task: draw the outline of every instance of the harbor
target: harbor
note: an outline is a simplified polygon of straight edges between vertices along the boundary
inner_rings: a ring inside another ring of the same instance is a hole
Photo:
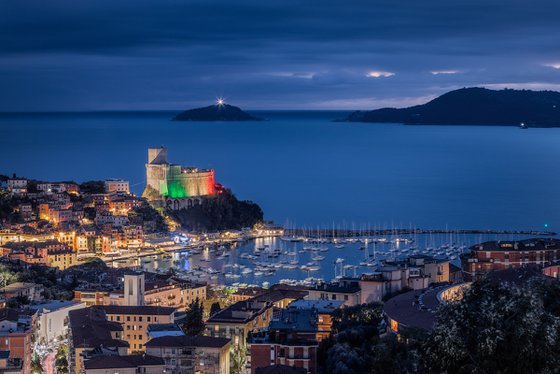
[[[289,231],[289,235],[273,236],[225,241],[219,240],[180,247],[176,246],[165,252],[152,252],[148,255],[123,258],[116,261],[114,266],[130,266],[161,273],[172,271],[191,280],[215,285],[220,284],[236,287],[267,286],[278,283],[296,286],[308,286],[345,277],[355,277],[365,274],[374,274],[380,267],[412,257],[422,256],[440,261],[448,261],[460,268],[460,255],[467,252],[472,245],[486,241],[497,240],[516,240],[537,236],[555,236],[553,232],[517,231],[444,230],[416,230],[410,231],[397,229],[387,232],[383,235],[379,232],[354,232],[352,236],[344,237],[336,235],[307,236],[295,235],[299,230]]]

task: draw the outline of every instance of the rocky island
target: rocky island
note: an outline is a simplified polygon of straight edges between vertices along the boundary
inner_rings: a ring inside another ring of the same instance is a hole
[[[216,104],[205,107],[187,110],[179,114],[172,119],[175,121],[259,121],[263,119],[255,117],[235,106],[225,104],[223,100],[219,99]]]
[[[400,109],[394,108],[385,108],[369,111],[355,111],[346,118],[338,121],[355,122],[388,123],[446,125],[494,125],[532,127],[560,127],[560,92],[551,91],[514,90],[512,89],[496,90],[475,87],[455,90],[444,94],[425,104]]]

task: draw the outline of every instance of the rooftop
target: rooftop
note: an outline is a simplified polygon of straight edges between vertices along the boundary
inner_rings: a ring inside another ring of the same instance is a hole
[[[435,321],[435,314],[440,304],[436,294],[445,287],[437,287],[424,290],[413,290],[396,296],[388,300],[384,305],[384,311],[390,318],[407,327],[411,327],[420,328],[429,331],[432,329]]]
[[[163,358],[142,354],[144,355],[137,355],[119,356],[115,355],[105,356],[98,356],[85,361],[84,364],[86,370],[99,369],[128,368],[134,368],[148,366],[163,366],[164,362]]]
[[[550,238],[532,238],[530,239],[515,241],[489,241],[474,245],[469,249],[472,251],[531,251],[554,250],[560,250],[560,239]]]
[[[200,336],[185,335],[181,336],[165,336],[154,338],[146,343],[146,347],[195,347],[218,348],[222,348],[231,342],[232,339],[204,336]]]
[[[69,325],[72,337],[74,347],[79,347],[94,348],[102,345],[106,347],[128,347],[129,345],[124,341],[113,338],[111,332],[119,331],[123,331],[123,327],[120,323],[107,321],[104,311],[98,308],[86,308],[69,311]]]
[[[21,290],[30,289],[36,286],[38,286],[34,283],[17,282],[6,286],[2,288],[0,288],[0,293],[11,292],[19,291]]]
[[[277,330],[296,332],[310,332],[312,333],[317,331],[317,314],[315,310],[311,309],[303,309],[289,308],[287,309],[283,309],[275,310],[274,316],[269,326],[269,330]]]
[[[109,305],[105,305],[103,306],[96,306],[91,308],[101,309],[107,314],[114,314],[147,315],[169,315],[175,312],[177,309],[169,307],[153,306],[131,306]]]
[[[255,374],[307,374],[307,369],[300,367],[296,367],[284,365],[275,365],[273,366],[256,368]]]
[[[344,305],[343,301],[335,300],[308,300],[300,299],[296,300],[289,304],[289,308],[304,309],[315,309],[319,313],[324,314],[328,314],[332,313],[336,310],[340,309]]]
[[[230,322],[235,323],[245,323],[252,320],[266,311],[267,309],[273,307],[271,302],[258,301],[254,299],[250,299],[248,300],[240,301],[220,311],[208,319],[208,323]]]

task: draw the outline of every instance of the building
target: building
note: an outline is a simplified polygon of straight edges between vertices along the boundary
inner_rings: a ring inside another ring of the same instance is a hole
[[[6,364],[11,367],[21,367],[20,373],[28,374],[32,371],[30,370],[32,347],[32,337],[33,333],[32,324],[33,322],[31,317],[27,315],[22,315],[18,310],[9,308],[2,308],[0,311],[0,351],[9,351]]]
[[[23,372],[23,364],[21,360],[15,359],[10,359],[10,351],[0,351],[0,373],[5,374],[19,374]]]
[[[9,300],[17,298],[21,298],[26,297],[31,302],[40,301],[44,299],[44,290],[43,286],[34,283],[22,282],[17,282],[8,285],[0,289],[0,294],[5,300]]]
[[[35,341],[43,344],[47,344],[52,342],[59,337],[66,337],[68,330],[68,317],[71,310],[81,309],[86,307],[85,304],[69,301],[57,300],[39,304],[32,304],[28,308],[36,314],[34,328]]]
[[[144,305],[144,273],[130,273],[124,275],[124,305],[129,306],[139,306]]]
[[[206,323],[206,330],[205,335],[209,336],[226,338],[231,340],[234,346],[245,345],[250,332],[262,331],[267,328],[272,318],[273,304],[272,302],[259,301],[254,299],[250,299],[235,303],[215,314],[208,319]]]
[[[249,340],[250,344],[250,361],[251,373],[255,374],[257,369],[274,365],[284,365],[305,368],[309,374],[317,374],[318,325],[316,309],[307,309],[289,308],[287,309],[276,310],[267,332],[252,334]]]
[[[97,306],[89,308],[91,309],[101,309],[105,314],[108,321],[115,322],[122,324],[123,331],[121,339],[128,343],[129,347],[129,354],[145,351],[145,345],[148,340],[148,326],[152,324],[164,324],[175,323],[175,308],[152,306],[124,306],[109,305],[105,306]]]
[[[184,167],[180,165],[167,163],[167,149],[163,147],[158,148],[150,148],[148,151],[148,163],[146,164],[147,184],[143,196],[151,200],[163,200],[166,208],[176,210],[174,209],[189,208],[196,204],[200,204],[202,197],[214,195],[215,191],[214,169],[201,169],[193,167]]]
[[[124,180],[120,179],[111,179],[109,180],[105,180],[105,192],[107,193],[111,193],[113,192],[129,194],[130,190],[129,181]]]
[[[140,374],[160,374],[165,372],[164,360],[161,358],[148,355],[127,355],[123,356],[113,355],[108,355],[106,356],[97,356],[85,361],[84,365],[85,369],[85,374]]]
[[[32,345],[32,318],[27,315],[23,315],[17,310],[9,308],[0,309],[0,350],[9,352],[7,359],[7,364],[10,368],[15,367],[21,367],[20,373],[30,373],[30,360]]]
[[[463,278],[467,281],[475,280],[483,276],[490,271],[522,267],[537,267],[541,268],[552,264],[560,259],[560,240],[552,238],[534,238],[530,239],[515,241],[489,241],[472,246],[469,253],[461,255],[461,262],[463,273]]]
[[[150,355],[163,358],[165,361],[165,370],[170,373],[177,374],[228,374],[230,371],[230,339],[204,336],[191,336],[184,335],[180,336],[164,336],[155,338],[146,343],[146,353]]]
[[[359,278],[341,278],[338,282],[324,283],[320,283],[313,287],[309,288],[309,295],[305,298],[311,300],[333,300],[342,301],[347,306],[353,306],[361,304],[361,296]]]
[[[122,339],[123,332],[123,328],[122,324],[118,322],[108,321],[104,310],[96,308],[82,308],[84,309],[73,310],[69,312],[69,336],[68,340],[69,358],[69,371],[73,374],[81,374],[85,370],[84,366],[84,362],[98,356],[122,356],[127,355],[129,347],[128,343]]]
[[[8,180],[7,184],[8,190],[14,194],[23,194],[27,193],[27,190],[28,180],[23,178],[18,178],[14,177],[9,179]]]
[[[56,240],[49,240],[40,242],[31,241],[17,242],[12,242],[4,244],[0,247],[1,254],[11,259],[17,259],[29,263],[37,263],[46,265],[52,267],[56,267],[63,270],[76,264],[76,255],[72,249],[67,245]]]
[[[333,315],[345,306],[342,301],[326,300],[305,300],[301,299],[292,302],[287,308],[293,308],[299,310],[315,310],[317,315],[317,330],[316,339],[319,343],[324,339],[329,337],[332,331],[333,319]]]

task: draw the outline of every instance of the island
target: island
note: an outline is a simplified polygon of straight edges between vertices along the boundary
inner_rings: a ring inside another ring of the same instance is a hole
[[[172,119],[175,121],[259,121],[263,119],[255,117],[235,106],[229,105],[224,103],[223,99],[218,99],[216,104],[205,107],[187,110],[179,114]]]
[[[491,125],[531,127],[560,127],[560,92],[550,91],[515,90],[511,89],[493,90],[477,87],[454,90],[444,94],[424,104],[405,108],[385,108],[369,111],[355,111],[346,118],[338,121],[351,122],[392,123],[438,125]]]

